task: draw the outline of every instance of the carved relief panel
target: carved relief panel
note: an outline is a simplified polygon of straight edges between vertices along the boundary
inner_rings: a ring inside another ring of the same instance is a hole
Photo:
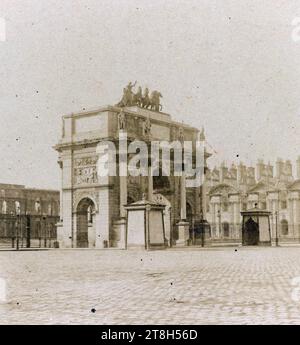
[[[98,183],[98,179],[96,166],[97,162],[97,156],[90,156],[88,157],[78,158],[74,160],[74,183],[75,185],[86,184],[93,184]]]

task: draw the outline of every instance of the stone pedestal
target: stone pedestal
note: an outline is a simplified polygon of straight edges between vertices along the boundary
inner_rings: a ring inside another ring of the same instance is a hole
[[[145,200],[142,200],[126,206],[127,212],[126,246],[127,249],[135,248],[146,249],[165,249],[166,246],[165,241],[165,233],[163,217],[163,213],[165,206]]]
[[[124,218],[121,219],[114,222],[114,224],[115,229],[118,233],[119,235],[119,239],[116,244],[117,248],[122,249],[126,249],[126,219]]]
[[[186,246],[188,242],[189,236],[189,222],[183,221],[179,221],[181,222],[177,223],[178,229],[178,239],[176,242],[176,246]]]

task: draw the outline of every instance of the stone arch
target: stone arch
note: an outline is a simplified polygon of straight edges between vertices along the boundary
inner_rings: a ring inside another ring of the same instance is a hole
[[[95,202],[89,197],[84,197],[77,203],[76,212],[76,246],[81,248],[88,247],[95,247],[95,223],[93,220],[93,214],[95,214],[96,206]]]
[[[83,193],[75,197],[74,210],[77,211],[78,206],[83,199],[90,199],[94,204],[94,208],[95,212],[98,212],[98,204],[96,200],[95,196],[88,193]]]
[[[226,195],[229,193],[235,193],[239,191],[234,187],[231,185],[224,183],[220,183],[215,186],[213,186],[209,192],[209,194],[210,196],[215,194],[219,194]]]

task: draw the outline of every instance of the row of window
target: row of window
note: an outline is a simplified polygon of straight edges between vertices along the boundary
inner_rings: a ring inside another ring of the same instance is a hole
[[[221,204],[222,211],[224,212],[228,212],[229,207],[229,203],[227,202],[225,202]],[[287,209],[287,201],[281,201],[280,204],[280,209]],[[244,211],[252,207],[246,203],[242,203],[242,211]],[[263,209],[267,209],[267,203],[265,202],[261,202],[260,204],[260,208]],[[207,212],[211,211],[210,210],[210,205],[208,202],[207,207]]]
[[[21,205],[19,201],[14,201],[14,205],[12,205],[12,208],[14,209],[10,209],[11,212],[18,214],[22,212],[21,207]],[[50,214],[56,214],[57,210],[56,209],[56,205],[52,202],[48,203],[47,212],[50,216]],[[3,200],[2,203],[0,210],[2,214],[6,214],[9,212],[9,209],[7,201]],[[41,203],[40,201],[36,201],[34,205],[34,211],[37,213],[41,213]]]

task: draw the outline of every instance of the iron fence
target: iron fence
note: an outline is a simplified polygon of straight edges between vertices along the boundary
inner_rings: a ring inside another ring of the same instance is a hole
[[[23,214],[19,215],[13,214],[0,214],[0,248],[13,248],[17,249],[24,248],[50,248],[56,246],[57,236],[56,225],[59,220],[58,216],[29,215]]]

